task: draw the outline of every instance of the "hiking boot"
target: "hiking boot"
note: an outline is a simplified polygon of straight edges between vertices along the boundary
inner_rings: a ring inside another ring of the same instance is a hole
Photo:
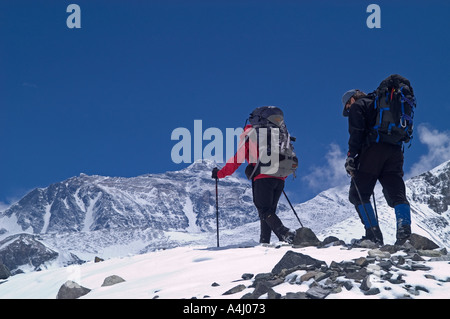
[[[395,245],[402,245],[410,238],[411,234],[411,229],[410,225],[402,225],[398,227],[396,235],[397,241],[396,239]]]
[[[352,239],[351,242],[351,247],[367,248],[372,249],[379,247],[380,246],[376,244],[369,239],[365,236],[364,236],[360,239]]]
[[[296,233],[290,230],[289,230],[283,235],[282,236],[282,240],[288,243],[288,244],[292,244],[294,240]]]
[[[374,226],[376,227],[372,227],[372,231],[369,230],[371,234],[371,236],[375,235],[376,236],[372,239],[371,240],[377,244],[378,244],[381,246],[383,246],[384,245],[383,236],[381,231],[379,227],[380,226]],[[367,229],[366,231],[366,236],[367,234]]]
[[[355,241],[354,244],[359,245],[363,242],[363,241],[368,240],[377,245],[382,246],[384,245],[383,238],[383,236],[379,227],[375,225],[375,227],[365,229],[366,233],[361,239]]]

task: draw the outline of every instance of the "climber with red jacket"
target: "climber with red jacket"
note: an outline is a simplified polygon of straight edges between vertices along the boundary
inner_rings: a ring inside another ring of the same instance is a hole
[[[260,233],[260,243],[265,244],[269,244],[272,230],[280,241],[292,243],[296,233],[284,226],[280,218],[276,215],[276,211],[279,199],[283,191],[286,177],[297,167],[298,161],[294,154],[289,158],[295,157],[294,162],[287,163],[287,158],[282,160],[278,161],[278,152],[276,157],[271,157],[276,159],[277,169],[273,170],[273,162],[269,165],[263,162],[260,154],[273,152],[273,148],[268,145],[261,147],[262,144],[268,144],[262,142],[261,136],[269,136],[265,141],[275,141],[269,134],[275,134],[281,141],[287,130],[283,118],[283,113],[279,108],[271,106],[266,106],[255,109],[251,114],[249,120],[252,125],[246,125],[243,132],[240,137],[240,140],[236,154],[230,158],[222,169],[214,168],[212,172],[212,178],[216,179],[220,179],[233,174],[245,160],[249,163],[245,171],[247,176],[252,182],[253,201],[258,211],[261,226]],[[291,144],[289,140],[284,144]],[[289,166],[289,171],[284,167]]]

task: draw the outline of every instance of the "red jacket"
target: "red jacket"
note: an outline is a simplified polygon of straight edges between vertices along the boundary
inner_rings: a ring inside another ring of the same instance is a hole
[[[216,174],[219,179],[233,174],[240,166],[244,162],[244,158],[248,163],[256,164],[257,162],[259,152],[257,144],[247,137],[253,128],[252,125],[247,125],[244,130],[240,137],[240,140],[236,154],[228,160],[223,168]],[[276,177],[269,175],[263,174],[259,174],[252,179],[255,180],[265,178],[275,178],[285,180],[287,177]]]

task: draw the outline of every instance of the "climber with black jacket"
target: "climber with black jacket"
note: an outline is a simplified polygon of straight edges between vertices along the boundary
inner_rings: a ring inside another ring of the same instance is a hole
[[[387,91],[386,97],[380,97],[381,87],[369,95],[359,90],[349,90],[342,96],[342,103],[344,107],[343,114],[348,120],[349,137],[347,158],[345,164],[346,171],[352,178],[349,193],[349,200],[354,205],[365,228],[365,235],[362,239],[368,239],[379,244],[383,245],[383,237],[377,217],[370,201],[376,182],[380,182],[383,188],[383,193],[389,206],[394,208],[397,223],[396,244],[402,244],[410,237],[411,229],[410,205],[406,197],[406,190],[403,178],[403,165],[404,161],[402,141],[391,140],[397,129],[392,129],[393,124],[389,124],[389,135],[381,130],[384,125],[384,120],[379,116],[381,99],[384,103],[393,103],[397,89],[397,85],[386,85]],[[384,81],[405,81],[409,86],[409,81],[395,74]],[[402,136],[403,141],[408,139]],[[399,101],[404,102],[400,96]],[[399,124],[399,128],[404,126]]]

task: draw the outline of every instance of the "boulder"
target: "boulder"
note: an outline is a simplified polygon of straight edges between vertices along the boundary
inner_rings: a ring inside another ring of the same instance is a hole
[[[69,280],[68,280],[61,286],[57,294],[56,299],[76,299],[84,295],[85,295],[91,291],[91,289],[81,286],[77,283],[73,281]]]
[[[415,233],[412,233],[409,240],[410,244],[416,249],[421,250],[432,250],[438,248],[439,248],[439,246],[431,240],[423,236],[419,235]]]
[[[125,280],[119,276],[115,275],[111,275],[104,279],[104,281],[102,285],[101,285],[102,287],[106,286],[110,286],[123,282],[125,282]]]
[[[296,234],[292,243],[295,248],[311,246],[317,246],[321,243],[319,239],[317,238],[315,234],[311,229],[306,227],[302,227],[302,228],[297,229]]]

